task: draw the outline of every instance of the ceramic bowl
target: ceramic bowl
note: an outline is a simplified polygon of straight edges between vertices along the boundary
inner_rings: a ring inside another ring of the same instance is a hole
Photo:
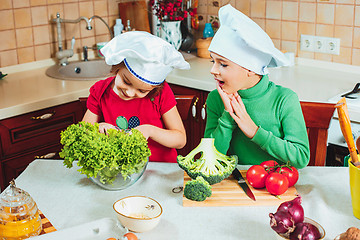
[[[90,177],[90,180],[100,187],[105,189],[108,190],[112,190],[114,191],[126,189],[138,181],[146,170],[147,163],[136,173],[132,174],[128,176],[124,179],[123,175],[120,173],[116,176],[115,180],[111,183],[105,183],[101,182],[101,180],[99,176],[98,175],[95,179],[94,177]]]
[[[313,220],[309,218],[304,217],[304,222],[310,223],[317,227],[320,233],[321,237],[320,239],[324,239],[326,234],[324,229],[320,224]],[[281,235],[277,233],[274,230],[274,232],[276,235],[276,239],[280,240],[289,239],[289,238],[283,235]]]
[[[161,205],[155,200],[151,198],[144,196],[128,196],[117,201],[113,204],[113,208],[117,214],[118,219],[122,225],[131,231],[136,232],[144,232],[149,231],[155,228],[158,224],[160,220],[161,216],[163,212]]]

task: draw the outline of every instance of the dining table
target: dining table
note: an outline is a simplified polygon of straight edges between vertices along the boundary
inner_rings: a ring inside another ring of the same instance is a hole
[[[35,159],[15,180],[16,186],[28,192],[34,200],[41,211],[58,231],[105,218],[118,219],[113,207],[114,202],[128,196],[146,196],[154,199],[161,204],[163,211],[160,222],[153,230],[136,234],[142,240],[160,240],[164,239],[181,240],[219,239],[223,240],[242,239],[276,239],[275,233],[270,226],[269,213],[275,213],[278,205],[262,206],[234,206],[184,207],[182,203],[183,199],[183,192],[174,193],[172,189],[182,186],[184,181],[184,171],[175,163],[169,163],[149,162],[143,176],[134,184],[124,190],[112,191],[101,188],[78,171],[79,167],[75,163],[72,168],[68,168],[64,165],[62,160],[53,160]],[[353,216],[349,183],[348,167],[318,167],[308,166],[299,170],[299,179],[295,186],[298,193],[302,198],[302,205],[304,209],[305,216],[314,220],[322,225],[326,233],[325,239],[332,239],[344,232],[350,227],[360,228],[360,220]],[[238,169],[247,170],[250,165],[239,165]]]

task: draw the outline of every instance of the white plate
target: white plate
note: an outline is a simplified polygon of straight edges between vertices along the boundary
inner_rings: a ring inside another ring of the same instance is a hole
[[[73,227],[49,233],[39,236],[30,239],[43,240],[45,239],[48,240],[105,240],[108,238],[113,237],[119,239],[126,233],[129,231],[120,225],[118,221],[111,218],[104,218],[99,220],[98,220]]]

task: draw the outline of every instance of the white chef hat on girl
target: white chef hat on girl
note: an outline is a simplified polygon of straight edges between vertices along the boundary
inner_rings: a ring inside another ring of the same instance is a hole
[[[175,68],[184,69],[189,69],[190,65],[185,61],[181,53],[178,51],[170,44],[164,40],[147,32],[139,31],[132,31],[123,33],[115,37],[100,50],[105,58],[105,60],[108,65],[116,65],[123,62],[127,68],[135,77],[148,84],[155,85],[161,84],[169,73]]]
[[[229,4],[219,9],[219,13],[220,27],[213,38],[209,47],[208,50],[222,56],[239,65],[260,75],[264,75],[268,73],[267,66],[287,66],[291,64],[284,54],[275,47],[270,37],[255,22]]]

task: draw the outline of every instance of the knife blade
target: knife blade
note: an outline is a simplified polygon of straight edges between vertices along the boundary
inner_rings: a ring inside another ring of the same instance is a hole
[[[232,173],[232,174],[237,181],[240,186],[244,191],[248,197],[255,201],[256,201],[255,197],[251,190],[247,184],[245,180],[242,176],[240,172],[237,168],[235,168]]]

